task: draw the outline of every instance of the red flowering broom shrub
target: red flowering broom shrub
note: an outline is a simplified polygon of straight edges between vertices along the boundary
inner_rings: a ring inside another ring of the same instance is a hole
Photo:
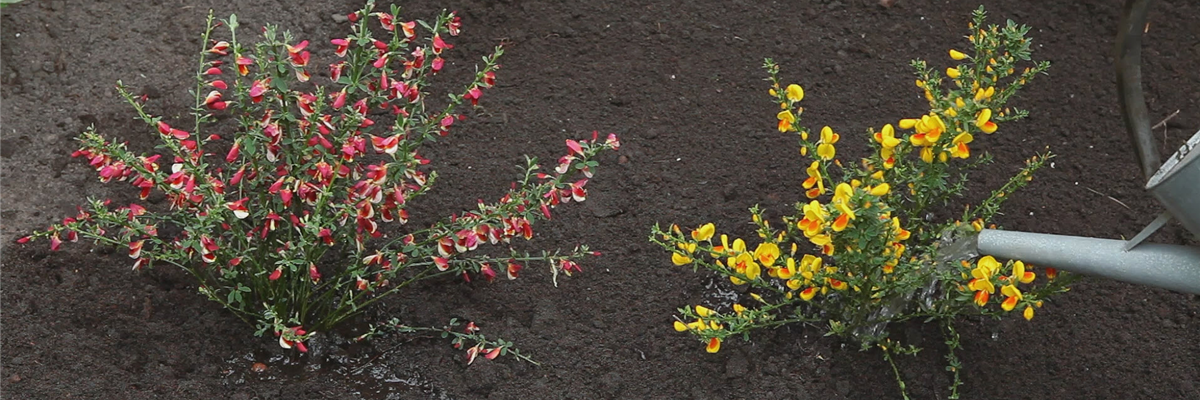
[[[262,40],[250,45],[238,40],[236,15],[222,22],[229,27],[229,40],[210,39],[218,24],[209,16],[196,78],[194,121],[185,124],[149,114],[145,102],[118,83],[119,92],[161,140],[162,155],[139,155],[89,129],[80,136],[80,149],[73,154],[96,168],[102,182],[125,181],[138,188],[143,201],[155,191],[163,192],[170,209],[152,211],[138,204],[118,205],[93,199],[75,216],[17,241],[48,239],[52,249],[81,237],[128,249],[134,271],[164,263],[183,269],[197,280],[200,292],[258,329],[257,334],[275,332],[283,347],[305,351],[304,340],[363,312],[365,308],[419,280],[441,277],[516,278],[524,263],[535,260],[550,261],[554,273],[579,271],[576,260],[590,253],[585,247],[533,256],[511,250],[511,256],[495,257],[471,252],[481,245],[498,245],[533,237],[532,223],[550,217],[550,208],[572,201],[583,201],[598,151],[619,147],[616,137],[566,142],[568,150],[551,173],[540,173],[536,159],[529,158],[522,177],[496,201],[418,229],[408,229],[408,202],[431,191],[436,176],[420,153],[422,146],[447,134],[455,122],[466,118],[456,109],[468,101],[474,106],[495,80],[501,48],[484,57],[471,82],[438,108],[425,90],[445,66],[444,51],[453,47],[446,39],[460,34],[460,17],[444,11],[434,23],[401,20],[396,5],[388,12],[374,12],[370,0],[364,9],[348,15],[353,27],[350,37],[332,39],[338,61],[330,67],[330,80],[310,78],[308,41],[297,41],[272,25],[262,29]],[[215,120],[222,113],[238,125],[230,130]],[[382,24],[381,38],[373,37],[370,26]]]

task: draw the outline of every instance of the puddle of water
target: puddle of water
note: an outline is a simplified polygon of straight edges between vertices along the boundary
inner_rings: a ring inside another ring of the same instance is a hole
[[[393,400],[419,398],[445,400],[450,399],[449,395],[434,385],[432,381],[424,377],[418,366],[406,360],[399,350],[381,353],[364,345],[351,344],[339,346],[328,345],[328,354],[318,361],[307,355],[283,353],[272,353],[261,349],[231,356],[225,360],[227,366],[223,373],[223,385],[228,386],[238,386],[257,381],[304,381],[316,378],[327,378],[347,383],[351,389],[350,398],[377,400]],[[261,372],[253,371],[254,363],[262,363],[267,367]]]

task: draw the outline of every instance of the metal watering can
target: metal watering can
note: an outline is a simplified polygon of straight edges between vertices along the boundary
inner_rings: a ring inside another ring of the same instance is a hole
[[[1141,84],[1140,57],[1141,37],[1145,24],[1149,0],[1128,0],[1118,33],[1116,66],[1122,115],[1127,130],[1135,145],[1142,171],[1148,181],[1145,187],[1167,210],[1129,241],[985,229],[976,238],[978,252],[1000,258],[1017,259],[1034,264],[1052,267],[1068,271],[1168,289],[1185,293],[1200,294],[1200,247],[1141,242],[1174,218],[1196,237],[1200,237],[1200,131],[1191,137],[1178,151],[1163,163],[1155,149]]]

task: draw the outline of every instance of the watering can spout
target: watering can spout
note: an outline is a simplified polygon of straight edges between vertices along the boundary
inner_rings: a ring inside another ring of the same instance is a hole
[[[1099,276],[1127,282],[1148,285],[1191,294],[1200,294],[1200,248],[1188,246],[1145,243],[1126,250],[1127,241],[1119,240],[985,229],[979,233],[977,240],[979,253],[1006,259],[1022,260],[1027,263],[1088,275]]]

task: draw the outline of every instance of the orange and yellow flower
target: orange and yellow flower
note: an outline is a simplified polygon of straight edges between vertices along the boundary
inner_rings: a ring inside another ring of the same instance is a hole
[[[818,161],[813,161],[806,170],[808,177],[802,184],[805,189],[807,189],[806,194],[808,198],[813,199],[823,194],[824,192],[824,183],[820,171],[820,166]]]

